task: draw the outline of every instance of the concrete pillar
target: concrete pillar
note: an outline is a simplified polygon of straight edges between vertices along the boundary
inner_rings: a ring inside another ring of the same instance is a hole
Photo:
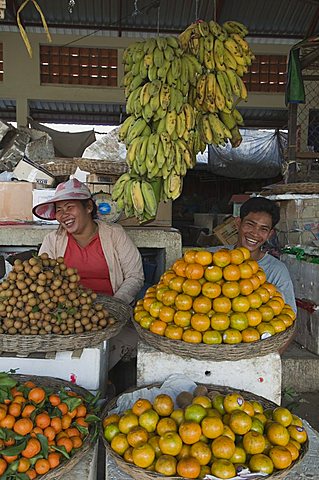
[[[18,127],[26,126],[28,125],[29,107],[28,103],[28,99],[24,97],[17,97],[16,100],[16,120]]]

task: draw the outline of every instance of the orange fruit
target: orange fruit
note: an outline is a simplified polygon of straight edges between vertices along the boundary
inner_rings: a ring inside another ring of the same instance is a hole
[[[180,311],[176,311],[174,315],[174,323],[178,326],[182,327],[186,327],[190,326],[191,320],[192,315],[190,311],[182,311],[178,310]]]
[[[233,455],[230,459],[229,461],[232,463],[237,464],[242,464],[246,462],[246,458],[247,456],[245,451],[244,448],[237,446],[236,445],[235,451]]]
[[[239,266],[231,264],[226,266],[225,266],[223,270],[223,277],[225,280],[232,281],[236,281],[240,279],[241,278]]]
[[[202,342],[202,333],[198,331],[190,328],[186,330],[185,330],[183,334],[182,338],[185,342],[190,343],[197,344]]]
[[[224,409],[226,413],[231,413],[236,410],[243,410],[245,401],[243,397],[239,393],[235,392],[226,395],[223,399],[223,403]]]
[[[141,310],[134,313],[134,320],[138,322],[140,322],[140,320],[144,317],[148,316],[149,314],[150,313],[145,310]]]
[[[245,330],[248,326],[248,320],[245,314],[246,313],[236,312],[230,314],[230,328],[235,329],[240,331]]]
[[[303,425],[302,421],[299,417],[294,414],[292,414],[292,420],[291,425],[296,425],[302,427]]]
[[[133,461],[135,465],[142,468],[146,468],[148,467],[154,462],[155,458],[155,452],[153,448],[149,443],[146,443],[138,447],[134,448],[133,447],[132,455]]]
[[[266,443],[265,440],[264,436],[260,433],[255,431],[249,431],[244,435],[243,440],[243,446],[246,452],[247,453],[253,455],[263,453],[265,448]]]
[[[36,388],[32,388],[28,394],[28,399],[33,402],[37,404],[41,403],[44,400],[46,396],[45,390],[44,389],[39,387],[34,387]]]
[[[296,315],[292,308],[286,304],[285,304],[284,308],[283,308],[281,313],[289,315],[292,318],[293,322],[296,318]]]
[[[244,262],[245,259],[244,254],[240,249],[236,248],[229,251],[231,259],[231,263],[234,264],[238,265]]]
[[[250,401],[245,400],[243,407],[243,411],[247,413],[249,416],[253,417],[255,412],[252,404]]]
[[[186,279],[182,276],[175,276],[169,283],[169,289],[173,290],[179,293],[183,292],[182,291],[182,287],[185,280]],[[163,293],[162,300],[164,297],[166,292]]]
[[[179,276],[183,276],[184,277],[186,276],[185,273],[186,266],[189,265],[183,259],[179,259],[175,261],[172,267],[173,271]]]
[[[149,329],[152,333],[160,335],[164,335],[167,325],[167,323],[166,323],[161,320],[153,320],[150,325],[149,328]]]
[[[304,427],[302,426],[294,425],[290,425],[288,428],[288,432],[290,436],[290,438],[296,441],[301,444],[305,442],[306,442],[308,435],[307,437],[307,433]]]
[[[241,279],[239,282],[239,286],[240,294],[245,296],[249,295],[253,293],[254,289],[253,283],[248,279]]]
[[[149,314],[153,317],[156,318],[160,317],[159,316],[160,311],[163,306],[162,302],[155,300],[150,306],[149,310]]]
[[[173,308],[169,306],[163,306],[160,308],[159,315],[159,319],[164,322],[167,323],[169,323],[173,321],[176,310]]]
[[[230,416],[229,423],[230,428],[232,429],[235,434],[241,435],[245,435],[250,429],[252,425],[252,420],[250,416],[244,411],[236,410],[238,411],[233,411]],[[261,453],[259,452],[254,452],[257,453]]]
[[[282,320],[286,328],[286,329],[290,327],[293,323],[293,321],[291,317],[289,315],[285,314],[281,314],[276,317],[277,320]]]
[[[197,422],[193,421],[184,421],[179,427],[179,435],[182,441],[183,442],[188,445],[191,445],[199,441],[201,437],[202,433],[201,427]]]
[[[162,303],[167,306],[171,306],[174,305],[176,297],[177,297],[178,293],[177,291],[169,289],[170,290],[165,291],[162,296]]]
[[[50,424],[54,429],[56,433],[57,433],[61,432],[62,428],[62,424],[61,419],[60,417],[52,417],[51,420]]]
[[[270,297],[268,290],[262,287],[259,287],[255,292],[259,294],[262,300],[262,303],[267,303],[269,301]]]
[[[61,419],[62,425],[62,429],[65,430],[69,428],[72,422],[72,417],[68,414],[64,414]]]
[[[13,428],[15,424],[15,419],[16,421],[15,416],[7,414],[0,422],[0,426],[1,428],[5,428],[12,429]]]
[[[260,286],[261,285],[260,282],[259,278],[255,275],[253,275],[250,279],[250,280],[252,283],[254,287],[254,290],[257,290]]]
[[[71,437],[71,440],[73,445],[73,449],[80,448],[81,448],[83,444],[83,440],[78,436],[75,436]]]
[[[248,319],[248,324],[250,327],[254,327],[258,325],[262,322],[262,315],[258,309],[249,309],[246,313],[247,321]]]
[[[224,429],[224,425],[222,421],[219,417],[213,417],[207,416],[202,420],[201,425],[203,435],[208,438],[210,439],[214,439],[222,435],[223,435]]]
[[[285,469],[289,467],[291,465],[292,461],[292,457],[290,451],[286,448],[282,446],[274,446],[269,450],[269,454],[268,454],[273,463],[275,468],[278,469]]]
[[[177,432],[177,425],[175,421],[172,417],[164,417],[159,420],[158,425],[157,423],[156,431],[159,436],[163,436],[165,433],[172,432]]]
[[[284,447],[287,449],[288,449],[291,455],[292,459],[292,461],[294,461],[300,456],[298,448],[291,442],[290,442]]]
[[[253,270],[251,266],[250,266],[248,262],[245,262],[240,265],[239,266],[240,274],[240,278],[243,279],[250,279],[253,275]]]
[[[19,434],[24,436],[29,434],[32,431],[33,427],[33,422],[28,418],[22,418],[18,420],[17,420],[14,425],[13,428],[14,431]]]
[[[48,460],[51,468],[56,468],[60,463],[61,454],[57,452],[52,452],[48,454]]]
[[[186,279],[183,284],[182,286],[182,290],[185,294],[196,297],[197,296],[201,293],[202,286],[201,285],[199,281],[194,279]]]
[[[190,456],[186,456],[178,461],[177,466],[177,472],[179,476],[188,478],[189,479],[197,479],[200,473],[201,469],[200,463],[199,463],[197,459]]]
[[[42,475],[46,473],[51,469],[49,461],[43,458],[37,460],[34,466],[34,468],[37,474]]]
[[[272,461],[267,455],[263,454],[255,454],[257,455],[252,455],[249,462],[249,467],[252,472],[257,472],[264,473],[269,475],[273,472],[274,466]]]
[[[184,412],[185,421],[186,420],[195,422],[199,424],[204,418],[207,414],[207,410],[201,404],[193,403],[191,405],[187,406]]]
[[[204,395],[197,395],[193,398],[192,403],[194,404],[198,404],[205,408],[206,409],[212,408],[212,402],[210,398],[208,396]]]
[[[81,435],[79,431],[76,427],[71,427],[67,429],[66,432],[69,438],[76,436],[80,436]],[[46,427],[48,428],[44,430],[46,430],[51,428],[53,427]],[[118,425],[116,424],[112,424],[116,426]],[[119,433],[119,430],[116,432]]]
[[[205,279],[210,282],[216,282],[220,281],[223,277],[223,273],[222,268],[218,267],[220,266],[213,265],[211,266],[206,267],[204,274]]]
[[[215,476],[221,479],[228,479],[236,476],[236,471],[235,467],[231,461],[224,459],[215,459],[212,464],[211,469],[211,473]]]
[[[180,408],[175,408],[170,416],[175,422],[178,426],[181,424],[184,419],[184,410]]]
[[[26,472],[25,472],[29,479],[32,480],[36,478],[37,476],[37,474],[35,470],[34,469],[30,469]]]
[[[127,436],[127,440],[130,446],[134,447],[135,448],[147,442],[149,438],[149,434],[148,433],[144,428],[140,426],[135,426],[137,427],[133,427],[128,433]]]
[[[143,427],[150,433],[155,432],[157,424],[159,420],[159,416],[157,412],[153,409],[148,409],[139,416],[139,425]]]
[[[226,297],[222,296],[219,297],[214,299],[213,302],[213,310],[217,313],[229,313],[232,307],[232,305],[230,299]]]
[[[249,260],[250,258],[250,251],[245,247],[237,247],[243,254],[245,260]]]
[[[162,455],[156,460],[155,467],[155,472],[165,476],[172,476],[176,474],[176,471],[177,461],[173,456],[169,455]]]
[[[197,253],[197,250],[188,250],[184,253],[183,258],[183,260],[187,263],[194,263],[196,262],[195,258]]]
[[[265,322],[268,322],[273,319],[274,315],[274,313],[271,307],[267,307],[266,305],[262,305],[259,309],[259,313],[260,312],[262,316],[262,320]]]
[[[242,337],[242,341],[245,343],[249,343],[257,341],[261,338],[260,337],[259,331],[252,327],[249,327],[241,331]]]
[[[173,340],[181,340],[184,331],[183,328],[176,325],[167,325],[167,326],[164,333],[165,337],[166,337]]]
[[[201,291],[204,296],[210,298],[208,299],[213,299],[218,297],[221,294],[222,288],[218,283],[210,282],[205,282],[201,287]]]
[[[149,330],[150,326],[154,320],[154,318],[150,315],[149,314],[146,316],[141,318],[140,322],[139,322],[141,327],[145,329]]]
[[[222,336],[220,332],[219,331],[211,330],[207,330],[207,331],[203,333],[202,342],[209,345],[217,344],[221,344],[222,342]]]
[[[2,458],[0,458],[0,475],[2,475],[5,471],[6,470],[8,465],[6,461]]]
[[[256,273],[256,276],[259,278],[261,285],[265,283],[267,278],[266,279],[266,275],[264,271],[263,271],[260,267]]]
[[[249,300],[250,306],[253,309],[258,309],[262,304],[262,299],[260,295],[258,293],[254,292],[253,293],[248,295],[247,298]]]
[[[162,284],[158,284],[158,287],[156,289],[156,299],[161,302],[162,300],[162,298],[163,294],[170,288],[167,286]]]
[[[231,303],[232,307],[232,310],[236,312],[247,312],[250,308],[250,304],[249,299],[245,296],[241,296],[241,295],[234,298],[233,298]]]
[[[284,446],[288,444],[290,437],[289,431],[282,425],[276,422],[272,422],[267,428],[267,432],[266,430],[267,437],[269,440],[273,445]]]
[[[211,445],[213,456],[217,458],[229,460],[233,455],[235,451],[235,442],[230,438],[226,436],[222,435],[215,439],[214,439]]]
[[[17,461],[18,455],[6,455],[2,454],[3,459],[9,464],[14,462],[16,459]]]
[[[41,450],[41,445],[38,439],[34,438],[30,438],[27,442],[26,448],[23,451],[22,449],[21,455],[26,458],[30,458],[29,459],[37,455]]]
[[[9,414],[15,417],[19,417],[22,409],[21,404],[14,402],[13,402],[9,405],[8,412]]]
[[[260,335],[262,340],[263,339],[267,338],[270,336],[276,335],[275,334],[275,330],[273,326],[268,322],[262,322],[256,327]]]
[[[132,428],[138,426],[139,424],[138,416],[132,413],[127,413],[123,415],[122,415],[119,420],[118,425],[120,432],[125,434],[127,435]]]
[[[35,424],[39,427],[43,429],[44,429],[50,425],[51,419],[47,412],[43,412],[35,416]],[[62,424],[62,426],[64,429],[63,425],[63,421]],[[70,417],[70,421],[71,423],[71,419]]]
[[[230,255],[229,250],[225,249],[221,249],[213,253],[213,264],[219,267],[225,267],[230,264],[231,260],[231,256]]]
[[[211,264],[213,260],[213,255],[211,252],[204,250],[200,250],[196,252],[195,257],[195,262],[203,266],[207,266]]]
[[[197,313],[207,313],[211,310],[212,306],[212,302],[211,299],[206,297],[202,295],[201,295],[197,297],[193,300],[192,309]]]
[[[183,444],[181,437],[179,436],[177,432],[168,432],[159,438],[159,446],[162,453],[165,454],[174,456],[178,455],[181,451]]]
[[[185,276],[189,279],[197,279],[197,280],[202,278],[204,274],[204,267],[201,265],[197,263],[188,263],[185,269]]]
[[[212,454],[210,447],[205,443],[201,441],[199,441],[192,445],[191,444],[190,453],[191,457],[195,458],[199,463],[202,466],[209,464],[210,460],[211,460]]]
[[[275,331],[275,333],[279,333],[285,331],[287,327],[286,326],[283,320],[280,319],[276,317],[269,322],[273,327]]]
[[[238,330],[232,329],[228,329],[222,334],[223,342],[223,343],[228,344],[237,344],[242,342],[242,336],[240,331]]]
[[[281,312],[283,307],[282,306],[280,302],[274,299],[270,299],[267,303],[266,305],[272,308],[273,311],[275,315],[279,315]]]
[[[211,320],[210,319],[207,315],[200,313],[195,313],[191,318],[191,324],[192,328],[198,331],[203,332],[207,331],[209,328],[211,324]]]
[[[176,296],[175,301],[175,305],[178,310],[182,310],[184,311],[189,310],[192,308],[193,300],[189,295],[184,294],[180,294]]]
[[[59,446],[64,446],[66,450],[68,453],[71,452],[71,451],[73,447],[73,443],[71,439],[67,437],[61,437],[63,438],[59,438],[56,443],[58,447]],[[112,442],[114,440],[113,438]],[[120,435],[119,433],[118,435]],[[116,438],[115,436],[114,438]]]
[[[174,403],[172,399],[169,395],[165,394],[158,394],[153,401],[153,409],[161,416],[169,416],[172,412],[174,409]]]
[[[155,452],[155,457],[157,458],[161,456],[162,454],[162,453],[159,446],[159,439],[160,439],[159,435],[157,435],[153,434],[155,435],[151,437],[148,442],[153,448]],[[133,463],[133,459],[132,462],[130,463]]]
[[[68,413],[68,407],[66,403],[63,402],[61,403],[56,407],[61,411],[62,415],[64,415]]]
[[[20,473],[24,473],[29,469],[31,464],[30,465],[30,460],[26,458],[23,457],[19,459],[17,470]]]
[[[234,433],[230,428],[228,425],[224,425],[224,429],[223,436],[227,436],[228,437],[234,441],[235,441],[235,437],[236,438]]]
[[[218,331],[223,331],[230,327],[230,318],[227,314],[223,313],[216,313],[211,316],[211,328]]]
[[[226,281],[222,286],[222,294],[226,297],[231,299],[237,297],[240,293],[240,287],[238,282],[232,281]]]
[[[136,400],[132,407],[132,412],[133,414],[138,416],[138,417],[148,410],[153,407],[150,401],[145,398],[138,398],[140,399]],[[117,422],[120,418],[117,414]],[[103,426],[105,426],[104,424],[104,420],[103,422]],[[112,417],[114,414],[110,416]]]

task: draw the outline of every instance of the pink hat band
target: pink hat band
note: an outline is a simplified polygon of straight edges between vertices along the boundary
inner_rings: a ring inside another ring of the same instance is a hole
[[[60,183],[57,187],[54,195],[50,201],[39,204],[33,207],[32,211],[34,215],[41,219],[46,220],[56,220],[55,203],[60,201],[73,200],[85,200],[91,198],[91,193],[87,186],[81,182],[76,179],[71,179],[66,182]]]

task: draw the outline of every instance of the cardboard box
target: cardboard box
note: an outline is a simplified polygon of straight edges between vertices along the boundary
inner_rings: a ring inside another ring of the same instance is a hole
[[[156,226],[160,226],[167,227],[172,225],[172,202],[160,202],[158,208],[157,214],[155,219],[151,221],[141,224],[139,224],[138,220],[134,217],[128,218],[124,217],[119,220],[119,223],[123,226],[146,226],[144,227],[152,226],[150,227]]]
[[[234,217],[230,217],[220,225],[214,228],[213,231],[214,235],[218,238],[222,245],[232,245],[236,243],[238,238],[238,231],[236,223]]]
[[[49,186],[53,184],[54,180],[54,176],[52,176],[50,172],[28,160],[28,159],[24,158],[18,163],[13,171],[14,175],[20,180],[24,180],[29,182],[33,182]]]
[[[32,193],[34,185],[32,183],[24,182],[16,182],[13,181],[9,182],[0,182],[0,220],[5,221],[33,221],[32,208]]]
[[[101,174],[91,174],[87,176],[87,178],[86,183],[92,194],[97,193],[101,191],[107,193],[112,193],[113,186],[118,178],[119,178],[119,175]]]
[[[309,350],[319,356],[319,310],[316,310],[312,313],[309,311],[298,306],[297,313],[297,328],[295,340]]]
[[[296,298],[301,299],[306,299],[318,305],[319,305],[319,291],[318,287],[319,281],[319,264],[309,262],[299,259],[295,255],[283,254],[281,257],[282,262],[285,263],[290,275],[294,288]]]

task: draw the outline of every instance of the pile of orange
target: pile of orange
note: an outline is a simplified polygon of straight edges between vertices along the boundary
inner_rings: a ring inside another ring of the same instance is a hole
[[[286,408],[264,409],[260,402],[245,400],[239,393],[235,392],[224,395],[216,392],[212,395],[195,396],[185,408],[174,408],[174,403],[171,397],[165,394],[158,395],[152,403],[147,399],[139,398],[129,410],[121,414],[111,414],[103,420],[105,439],[109,442],[113,451],[122,456],[125,461],[133,465],[155,472],[164,476],[179,476],[192,479],[202,478],[210,474],[222,479],[228,479],[233,477],[244,468],[249,468],[251,472],[261,472],[267,474],[288,468],[300,455],[302,446],[307,440],[307,433],[300,418],[294,415]]]
[[[134,319],[143,328],[153,333],[174,340],[180,340],[194,344],[203,343],[211,345],[224,343],[229,344],[248,343],[260,340],[284,331],[293,324],[296,317],[292,308],[286,304],[281,294],[274,285],[268,282],[265,274],[256,261],[251,259],[249,250],[243,247],[231,250],[221,249],[213,253],[203,250],[189,250],[162,275],[159,284],[149,287],[143,299],[138,300],[134,310]]]
[[[1,373],[0,378],[1,393],[0,414],[0,428],[1,432],[0,447],[0,477],[15,473],[27,475],[23,478],[35,479],[38,475],[42,475],[57,467],[63,459],[71,457],[77,450],[81,448],[88,433],[87,412],[88,407],[82,398],[72,391],[63,389],[54,394],[51,389],[43,388],[31,382],[19,383],[15,381],[8,375]]]

